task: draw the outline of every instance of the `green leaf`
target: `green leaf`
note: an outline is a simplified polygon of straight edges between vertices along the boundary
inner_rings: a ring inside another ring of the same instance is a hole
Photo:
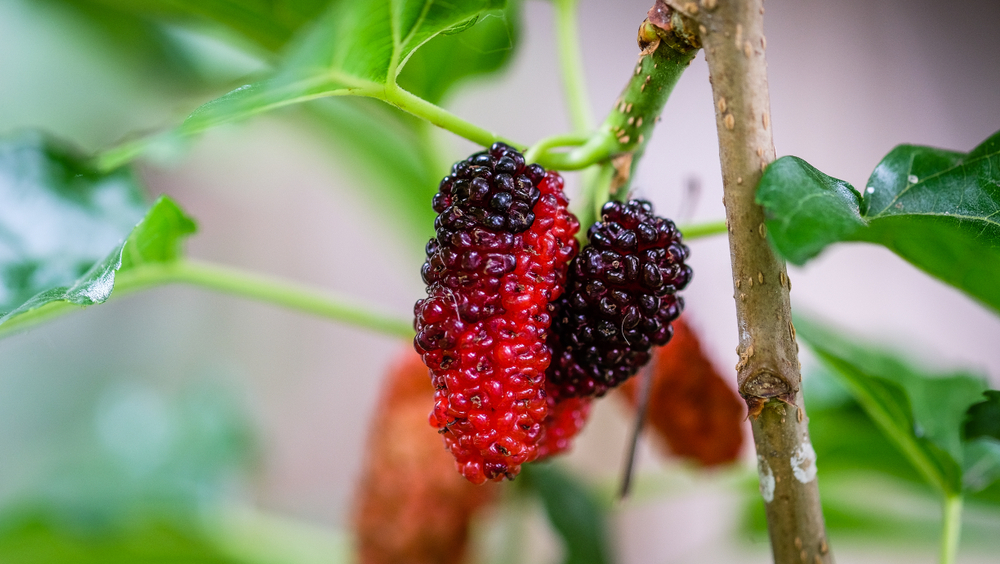
[[[494,73],[506,66],[510,61],[520,35],[520,5],[512,1],[507,10],[502,12],[489,13],[470,21],[471,25],[457,32],[445,32],[431,39],[411,56],[398,78],[398,84],[406,90],[432,103],[439,104],[458,83],[475,76]]]
[[[360,0],[352,2],[337,2],[293,48],[278,74],[270,80],[242,87],[197,109],[185,122],[180,132],[193,134],[215,125],[272,109],[321,97],[354,95],[385,99],[387,87],[395,87],[397,75],[417,48],[435,36],[488,11],[504,7],[504,0],[469,0],[455,1],[433,0]]]
[[[774,161],[764,173],[756,196],[757,202],[765,208],[768,219],[767,224],[768,233],[772,241],[784,257],[795,264],[802,264],[822,251],[826,246],[835,242],[853,239],[856,233],[865,228],[866,224],[859,214],[860,196],[849,183],[826,175],[797,157],[787,156]]]
[[[49,563],[72,564],[129,564],[139,562],[182,562],[190,564],[234,564],[240,561],[227,556],[204,535],[179,520],[160,515],[150,514],[133,515],[130,522],[117,522],[113,524],[94,524],[94,514],[81,511],[76,515],[67,515],[66,510],[39,506],[25,508],[4,515],[0,527],[0,560],[6,564],[38,564]],[[189,522],[197,521],[192,517]]]
[[[909,461],[875,425],[862,407],[852,398],[840,405],[817,409],[813,408],[811,391],[807,385],[804,394],[810,419],[809,424],[810,439],[817,453],[817,459],[823,462],[818,466],[821,482],[826,474],[869,472],[875,472],[910,482],[923,484],[924,480]],[[827,379],[835,381],[836,376],[825,374],[810,373],[805,381],[817,379]]]
[[[882,245],[931,275],[962,290],[995,310],[1000,309],[1000,224],[1000,135],[1000,131],[967,154],[904,144],[892,150],[875,169],[861,198],[849,184],[825,175],[796,157],[782,157],[767,168],[758,187],[757,200],[765,209],[770,238],[780,253],[793,263],[801,264],[813,257],[829,244],[840,241],[865,241]]]
[[[299,28],[322,12],[329,0],[243,0],[236,2],[229,0],[68,0],[73,3],[98,6],[136,15],[152,21],[173,21],[184,23],[195,21],[209,21],[225,26],[265,48],[274,51],[284,46]]]
[[[986,399],[969,407],[964,425],[964,433],[967,440],[965,455],[966,470],[965,483],[968,488],[974,491],[982,490],[1000,480],[1000,391],[990,390],[984,392]]]
[[[5,202],[0,212],[0,324],[5,324],[53,302],[65,302],[85,306],[104,302],[111,294],[117,272],[145,263],[170,261],[179,257],[181,239],[195,229],[194,223],[169,198],[161,197],[148,211],[140,188],[131,172],[124,169],[101,175],[88,168],[85,161],[64,148],[37,135],[25,135],[0,144],[0,201]]]
[[[965,437],[969,439],[984,437],[989,437],[1000,440],[1000,390],[987,390],[983,394],[987,399],[969,407],[964,427]]]
[[[0,243],[0,313],[11,311],[35,294],[54,287],[71,284],[120,243],[129,230],[141,219],[148,205],[141,189],[130,171],[123,169],[103,175],[90,170],[82,159],[66,148],[37,134],[29,133],[0,142]]]
[[[965,456],[961,432],[967,409],[979,399],[986,386],[982,379],[963,373],[937,375],[920,372],[892,355],[852,342],[830,330],[800,317],[796,319],[797,332],[830,370],[840,377],[869,416],[886,436],[907,458],[927,481],[945,493],[953,494],[962,492],[962,475]]]
[[[605,564],[612,561],[610,546],[606,537],[608,528],[604,511],[588,490],[573,477],[555,465],[542,463],[524,465],[518,482],[527,488],[542,501],[551,524],[563,541],[565,549],[564,564]]]

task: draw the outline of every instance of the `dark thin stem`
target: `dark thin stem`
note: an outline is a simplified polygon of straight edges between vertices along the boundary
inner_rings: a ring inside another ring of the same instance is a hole
[[[625,465],[623,469],[619,494],[619,499],[625,499],[630,492],[636,461],[638,442],[644,427],[650,399],[653,379],[652,371],[648,365],[639,373],[640,386],[636,412],[628,451],[625,458]]]

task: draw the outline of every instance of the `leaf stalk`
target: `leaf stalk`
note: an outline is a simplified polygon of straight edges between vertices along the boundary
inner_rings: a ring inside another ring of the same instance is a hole
[[[414,330],[410,321],[381,311],[372,306],[360,304],[357,299],[341,296],[281,279],[205,262],[184,259],[165,263],[146,263],[117,274],[111,299],[116,299],[131,293],[170,283],[184,283],[283,307],[396,337],[411,338]],[[18,316],[0,326],[0,336],[6,335],[76,310],[81,307],[66,301],[52,302]]]
[[[940,552],[940,564],[954,564],[956,560],[961,529],[961,519],[963,504],[963,498],[961,494],[947,494],[944,499],[942,536]]]

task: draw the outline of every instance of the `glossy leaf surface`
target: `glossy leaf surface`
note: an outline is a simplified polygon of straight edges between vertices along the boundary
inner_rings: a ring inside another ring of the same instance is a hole
[[[493,73],[501,69],[510,61],[520,35],[520,12],[518,3],[510,1],[508,9],[484,14],[478,18],[474,25],[457,33],[443,33],[436,36],[422,46],[410,57],[398,78],[399,85],[406,90],[426,100],[436,104],[440,103],[457,84],[471,77]]]
[[[96,173],[70,152],[36,135],[29,135],[4,143],[0,148],[0,198],[5,204],[0,210],[0,287],[3,293],[0,303],[0,324],[52,302],[65,301],[82,306],[102,303],[111,295],[116,273],[144,263],[170,261],[179,257],[181,238],[195,230],[194,223],[170,199],[162,197],[150,209],[133,175],[125,169],[106,174]]]
[[[827,176],[796,157],[783,157],[771,164],[763,175],[756,200],[765,208],[769,235],[777,250],[792,263],[802,264],[836,241],[863,241],[880,244],[932,275],[962,290],[995,310],[1000,309],[1000,225],[1000,133],[996,133],[968,154],[903,144],[892,150],[876,168],[861,195],[846,182]]]
[[[965,458],[962,429],[968,408],[980,400],[986,387],[982,379],[963,373],[941,375],[925,373],[917,370],[890,354],[853,342],[814,322],[798,318],[796,322],[797,333],[833,373],[839,376],[861,406],[885,435],[907,458],[927,481],[947,494],[962,492],[962,477]]]
[[[104,175],[95,173],[70,151],[34,133],[0,142],[0,247],[0,312],[9,312],[36,294],[60,286],[69,286],[118,245],[143,215],[148,206],[139,185],[128,170],[123,169]]]

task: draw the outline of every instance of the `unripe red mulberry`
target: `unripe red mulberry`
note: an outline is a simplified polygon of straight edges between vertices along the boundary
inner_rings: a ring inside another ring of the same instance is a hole
[[[683,308],[683,300],[674,293],[686,286],[691,276],[691,268],[684,263],[690,251],[681,241],[680,233],[672,222],[654,215],[650,203],[640,200],[632,200],[627,203],[609,202],[602,209],[602,221],[594,224],[588,231],[589,243],[573,261],[567,291],[554,305],[556,318],[553,326],[558,342],[548,375],[551,386],[559,398],[599,396],[634,375],[638,369],[649,361],[651,345],[665,345],[671,336],[671,321],[677,318]]]
[[[415,304],[415,346],[430,370],[436,392],[431,424],[438,428],[464,476],[475,483],[515,476],[522,463],[535,459],[548,407],[545,391],[545,372],[552,356],[546,342],[551,321],[549,304],[563,293],[568,264],[578,249],[574,236],[580,227],[575,217],[567,211],[562,178],[535,165],[526,166],[522,155],[504,144],[496,145],[454,165],[434,199],[436,237],[427,244],[427,260],[421,270],[429,295]]]

